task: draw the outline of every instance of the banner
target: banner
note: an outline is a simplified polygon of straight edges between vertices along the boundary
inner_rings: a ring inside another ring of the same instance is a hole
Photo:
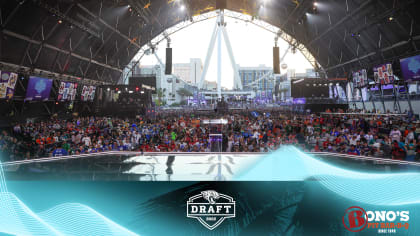
[[[373,68],[374,73],[374,77],[375,83],[384,85],[385,84],[390,84],[394,82],[394,76],[392,66],[392,64],[388,63],[381,65]]]
[[[95,96],[96,87],[94,86],[88,86],[84,85],[82,91],[81,96],[81,100],[84,101],[93,101]]]
[[[10,72],[2,71],[0,71],[0,99],[12,99],[14,95],[15,87],[18,78],[18,74]]]
[[[419,55],[407,58],[405,58],[400,60],[401,69],[403,76],[406,81],[419,81],[420,79],[420,55]]]
[[[52,79],[49,79],[31,76],[27,87],[26,97],[25,100],[32,101],[32,100],[36,100],[41,101],[39,100],[45,101],[49,99],[51,89],[52,85]]]
[[[368,83],[368,81],[366,69],[362,69],[362,70],[357,71],[353,73],[353,83],[355,88],[361,88],[367,85]]]
[[[293,104],[298,105],[306,104],[306,98],[293,98]]]
[[[387,90],[394,89],[394,86],[392,85],[382,85],[381,88],[383,90]],[[370,88],[370,91],[378,91],[379,89],[379,87],[377,86]]]
[[[62,102],[67,101],[74,101],[76,96],[77,88],[78,87],[77,83],[65,82],[60,82],[60,88],[59,86],[58,96],[57,100]]]

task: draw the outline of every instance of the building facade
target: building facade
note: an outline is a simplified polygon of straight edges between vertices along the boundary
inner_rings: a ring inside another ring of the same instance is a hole
[[[239,73],[241,81],[243,85],[244,89],[260,91],[273,91],[275,84],[272,73],[273,71],[271,67],[268,67],[264,65],[261,65],[257,67],[239,67]],[[259,80],[263,77],[263,76],[268,74],[272,74],[267,77],[267,78]]]
[[[203,70],[203,64],[200,58],[193,58],[191,59],[190,60],[190,69],[191,67],[190,74],[190,80],[185,82],[190,83],[193,85],[198,85],[198,84],[200,81]]]
[[[198,84],[202,74],[203,66],[201,59],[197,58],[191,58],[189,63],[179,63],[173,64],[173,75],[177,76],[178,77],[187,83],[194,85]]]

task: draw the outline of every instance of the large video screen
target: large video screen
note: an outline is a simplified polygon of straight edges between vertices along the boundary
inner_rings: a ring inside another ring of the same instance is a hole
[[[306,98],[293,98],[293,104],[297,105],[301,105],[306,104]]]
[[[36,100],[40,101],[40,100],[44,101],[49,99],[51,89],[52,85],[52,79],[49,79],[31,76],[28,85],[26,93],[26,99],[24,100]]]
[[[94,99],[96,88],[95,86],[88,86],[84,85],[82,91],[81,96],[81,100],[84,101],[93,101]]]
[[[380,65],[373,68],[374,73],[374,77],[375,83],[384,85],[385,84],[390,84],[394,82],[394,76],[393,72],[392,65],[391,63],[385,63],[387,64]]]
[[[400,60],[401,69],[403,76],[406,81],[420,81],[420,55],[419,55],[407,58],[405,58]]]
[[[78,85],[77,83],[65,82],[60,82],[60,86],[59,88],[57,101],[74,101],[75,99]]]
[[[368,81],[366,69],[364,69],[354,72],[353,73],[353,83],[355,88],[361,88],[367,85]]]
[[[0,99],[12,99],[14,95],[15,87],[18,78],[18,74],[10,72],[2,71],[0,71]]]

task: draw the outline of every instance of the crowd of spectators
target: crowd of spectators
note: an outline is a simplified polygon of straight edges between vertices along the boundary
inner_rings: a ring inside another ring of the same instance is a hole
[[[31,122],[16,124],[11,130],[3,130],[0,136],[0,149],[6,160],[16,160],[54,156],[60,156],[111,151],[173,152],[208,152],[213,151],[208,137],[212,133],[222,133],[222,152],[269,152],[277,149],[283,145],[295,145],[305,151],[320,152],[328,152],[389,158],[405,160],[418,161],[420,156],[419,124],[415,120],[402,116],[371,115],[327,114],[318,115],[312,114],[303,115],[291,114],[246,112],[248,113],[227,114],[222,116],[228,123],[223,125],[212,125],[204,124],[203,120],[213,118],[212,115],[204,116],[185,115],[181,116],[159,116],[153,119],[126,119],[103,117],[77,117],[67,120],[52,119],[36,122]]]

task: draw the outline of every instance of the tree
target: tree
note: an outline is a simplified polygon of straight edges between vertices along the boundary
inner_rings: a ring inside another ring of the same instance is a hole
[[[177,93],[182,97],[186,97],[193,96],[193,93],[187,89],[183,88],[179,88],[181,89],[177,90]]]
[[[162,89],[163,88],[159,88],[157,91],[158,100],[156,101],[156,105],[159,106],[165,105],[166,103],[167,102],[162,99],[166,96],[165,95],[166,88]]]

